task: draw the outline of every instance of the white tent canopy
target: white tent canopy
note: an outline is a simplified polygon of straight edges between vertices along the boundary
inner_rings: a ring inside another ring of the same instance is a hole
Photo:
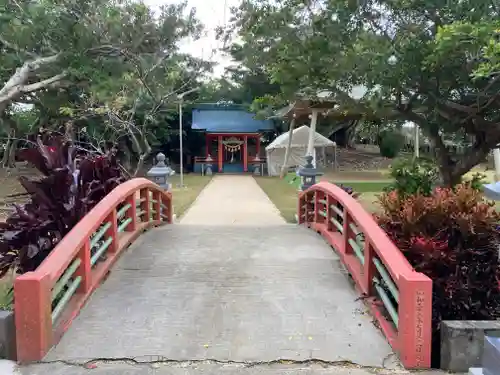
[[[266,151],[268,174],[272,176],[276,176],[280,174],[280,171],[285,161],[285,155],[289,140],[289,132],[285,132],[276,138],[271,144],[266,147]],[[292,142],[290,148],[290,156],[287,165],[289,167],[303,165],[305,161],[304,158],[307,151],[310,129],[308,126],[305,125],[294,130],[293,129]],[[317,132],[314,135],[314,153],[319,149],[325,150],[323,149],[327,147],[333,147],[335,143]],[[315,154],[313,159],[316,160]]]

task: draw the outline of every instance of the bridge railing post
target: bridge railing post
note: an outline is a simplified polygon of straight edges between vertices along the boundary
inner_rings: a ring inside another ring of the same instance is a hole
[[[316,209],[315,208],[316,215],[316,219],[315,217],[316,222],[321,224],[325,224],[326,219],[328,212],[327,202],[326,195],[324,192],[320,191],[316,191],[316,203],[315,201]]]
[[[161,206],[162,204],[161,199],[162,195],[160,191],[153,191],[152,194],[154,202],[153,207],[153,212],[154,210],[153,216],[153,220],[159,222],[161,221]]]
[[[168,192],[160,195],[161,199],[161,201],[167,212],[164,218],[166,219],[167,223],[172,223],[173,221],[173,206],[172,197],[171,193]]]
[[[327,194],[325,200],[326,198],[326,216],[325,220],[326,220],[327,229],[329,232],[333,230],[333,225],[331,215],[332,215],[332,211],[331,207],[334,203],[333,197],[329,194]]]
[[[27,273],[16,278],[14,282],[14,303],[16,335],[17,358],[19,362],[25,363],[39,360],[45,356],[52,345],[52,340],[51,297],[51,288],[49,274],[41,278],[34,273]]]
[[[107,229],[106,233],[106,237],[111,238],[112,238],[112,242],[108,248],[109,253],[114,253],[118,251],[119,244],[118,231],[117,212],[115,207],[110,213],[105,220],[105,221],[110,223],[111,224],[109,228]]]
[[[143,213],[143,217],[142,221],[145,222],[149,222],[151,219],[151,203],[150,192],[148,188],[144,188],[140,190],[141,206],[141,210]]]
[[[128,232],[134,232],[137,228],[137,204],[136,200],[137,196],[135,191],[134,193],[129,196],[126,201],[126,203],[130,205],[130,208],[126,211],[125,215],[125,219],[130,219],[130,222],[125,229]]]
[[[75,273],[75,276],[81,276],[82,280],[79,287],[77,291],[80,293],[87,293],[91,289],[92,285],[91,262],[91,256],[90,239],[86,241],[80,249],[77,256],[81,261]]]
[[[314,211],[313,221],[316,223],[320,222],[320,201],[319,203],[320,198],[320,194],[317,190],[313,193]]]
[[[398,309],[399,322],[398,333],[399,354],[404,366],[408,368],[430,368],[431,364],[432,330],[432,281],[421,274],[416,272],[405,273],[400,275],[398,283],[398,287],[400,292],[400,299]]]
[[[361,286],[363,291],[366,295],[370,297],[375,295],[374,288],[372,280],[376,274],[376,268],[373,259],[376,254],[372,244],[368,241],[365,241],[363,251],[364,255],[363,276],[362,281],[364,285]]]
[[[351,223],[354,223],[347,209],[343,208],[343,231],[342,231],[344,247],[344,252],[346,255],[351,254],[353,254],[353,250],[349,241],[350,238],[353,238],[353,234],[354,234],[351,228]]]

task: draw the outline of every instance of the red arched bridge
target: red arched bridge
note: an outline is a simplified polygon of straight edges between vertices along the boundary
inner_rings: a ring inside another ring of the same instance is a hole
[[[36,361],[62,362],[125,359],[139,361],[154,357],[156,361],[183,361],[212,360],[227,363],[270,363],[281,360],[352,364],[377,368],[387,367],[388,359],[394,357],[393,366],[399,366],[399,361],[407,368],[430,368],[432,283],[427,277],[414,271],[400,252],[360,204],[335,185],[323,182],[298,195],[299,225],[261,221],[253,225],[223,225],[207,214],[205,221],[172,224],[172,195],[145,179],[134,179],[119,186],[93,209],[58,245],[36,271],[21,275],[15,281],[15,315],[18,361],[24,363]],[[255,182],[251,176],[237,177],[250,187],[243,192],[235,186],[222,193],[228,205],[211,196],[209,190],[218,188],[216,176],[200,196],[196,205],[211,204],[205,210],[236,210],[240,201],[250,198]],[[247,217],[257,216],[261,207],[257,203],[248,205]]]

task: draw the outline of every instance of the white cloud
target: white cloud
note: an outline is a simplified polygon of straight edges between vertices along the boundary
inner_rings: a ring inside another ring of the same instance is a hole
[[[205,26],[205,35],[200,39],[195,41],[191,40],[187,40],[182,43],[181,50],[194,56],[218,63],[215,69],[215,75],[219,76],[224,72],[224,68],[231,65],[231,59],[218,51],[213,52],[213,50],[217,50],[222,46],[221,42],[216,40],[215,29],[219,26],[224,26],[229,20],[231,16],[230,8],[239,5],[242,0],[187,0],[188,8],[196,8],[197,17]],[[178,3],[181,0],[144,0],[146,4],[154,7],[166,4]]]

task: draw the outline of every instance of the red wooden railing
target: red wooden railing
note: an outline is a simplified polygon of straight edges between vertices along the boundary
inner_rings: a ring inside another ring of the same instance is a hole
[[[266,158],[264,157],[260,157],[257,161],[255,156],[251,157],[249,155],[248,162],[249,165],[254,164],[265,164],[266,162]],[[194,159],[194,163],[208,163],[207,158],[208,157],[202,156],[195,156]],[[209,162],[215,164],[217,163],[217,155],[210,157],[213,159]]]
[[[338,253],[360,292],[366,296],[365,300],[391,346],[398,353],[405,368],[429,368],[431,364],[432,306],[432,281],[425,275],[414,270],[400,251],[377,224],[371,215],[352,197],[336,185],[326,182],[320,182],[299,195],[298,212],[299,224],[307,225],[322,235]]]
[[[145,230],[149,227],[172,222],[172,196],[150,181],[142,178],[137,178],[124,183],[116,188],[98,204],[68,233],[34,272],[29,272],[16,278],[14,284],[17,360],[22,363],[41,360],[53,345],[57,343],[90,296],[103,280],[121,253],[125,249]]]

